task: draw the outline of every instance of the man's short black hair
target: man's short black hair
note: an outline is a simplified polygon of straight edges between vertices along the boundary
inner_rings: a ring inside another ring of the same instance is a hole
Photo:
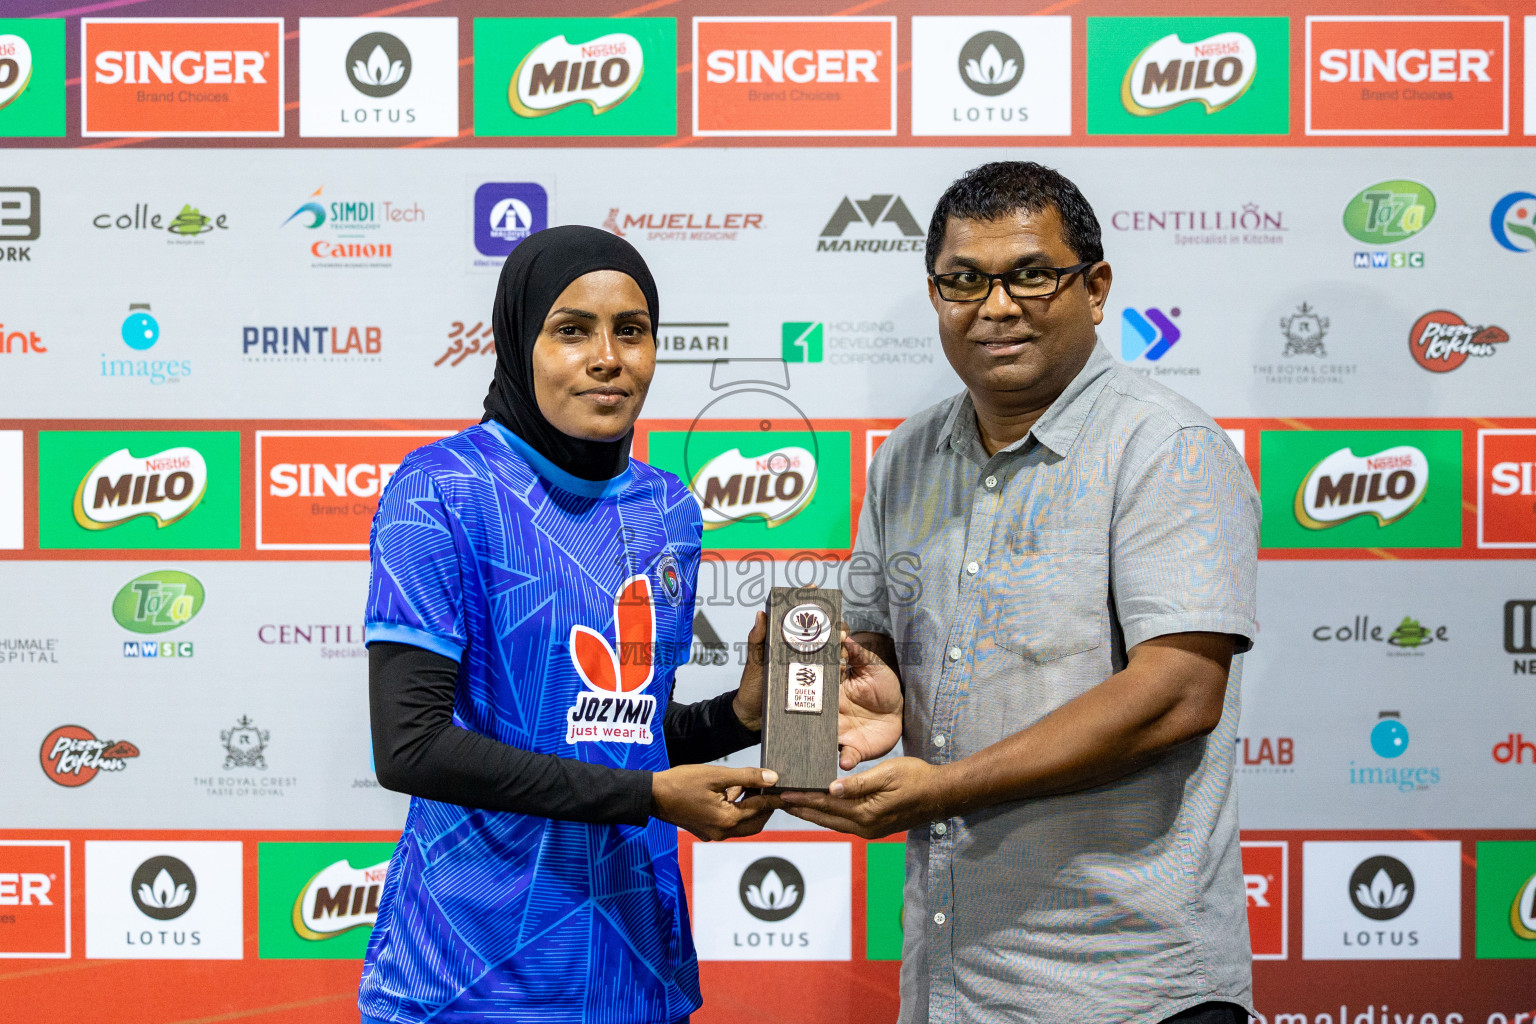
[[[937,257],[943,245],[948,218],[992,220],[1018,213],[1035,213],[1051,205],[1057,209],[1063,224],[1064,240],[1080,261],[1098,262],[1104,259],[1100,225],[1091,207],[1075,184],[1056,170],[1031,161],[999,161],[976,167],[951,184],[938,201],[931,219],[926,242],[926,266],[930,274],[934,273]]]

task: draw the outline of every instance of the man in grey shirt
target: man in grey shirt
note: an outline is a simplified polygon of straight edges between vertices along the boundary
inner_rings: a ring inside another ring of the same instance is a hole
[[[1223,430],[1191,402],[1115,362],[1095,339],[1112,280],[1093,210],[1069,179],[1035,163],[1003,162],[977,168],[950,186],[935,208],[927,239],[928,285],[945,353],[967,390],[903,422],[874,457],[844,599],[853,662],[842,700],[843,767],[887,754],[901,738],[905,754],[835,783],[830,794],[785,794],[783,803],[805,820],[871,838],[907,830],[901,1022],[1241,1023],[1251,1005],[1251,961],[1232,777],[1240,659],[1253,639],[1259,503],[1246,467]]]

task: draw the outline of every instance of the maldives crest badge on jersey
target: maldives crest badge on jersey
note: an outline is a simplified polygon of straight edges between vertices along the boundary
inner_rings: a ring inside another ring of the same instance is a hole
[[[651,744],[656,697],[644,692],[654,677],[656,623],[650,580],[644,575],[634,575],[624,581],[614,602],[614,644],[603,634],[583,625],[573,625],[568,643],[574,667],[585,686],[568,712],[567,743],[612,742]]]
[[[676,555],[670,551],[661,555],[656,562],[656,574],[660,587],[670,606],[676,608],[683,602],[683,581],[680,564]]]

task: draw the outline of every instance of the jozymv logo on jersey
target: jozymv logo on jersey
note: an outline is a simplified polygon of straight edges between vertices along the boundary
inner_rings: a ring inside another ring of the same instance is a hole
[[[649,578],[635,574],[624,581],[614,602],[614,626],[617,643],[610,643],[605,635],[585,625],[573,625],[569,637],[570,655],[577,674],[586,687],[568,711],[567,744],[593,741],[650,744],[653,739],[652,727],[656,697],[643,692],[654,677],[656,622]]]

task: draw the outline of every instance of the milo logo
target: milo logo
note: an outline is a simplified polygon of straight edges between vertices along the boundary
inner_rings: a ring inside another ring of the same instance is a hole
[[[159,570],[142,575],[124,584],[112,602],[112,617],[125,629],[144,634],[163,633],[180,627],[193,618],[204,604],[205,592],[199,580],[189,574],[174,570]]]
[[[1310,529],[1326,529],[1360,516],[1371,515],[1383,526],[1396,522],[1411,512],[1426,495],[1429,482],[1429,462],[1422,450],[1409,445],[1400,445],[1369,456],[1357,456],[1348,448],[1335,451],[1320,462],[1304,477],[1295,497],[1295,514],[1298,522]]]
[[[1122,101],[1127,111],[1138,116],[1156,115],[1186,103],[1200,103],[1208,114],[1224,109],[1242,96],[1253,82],[1257,69],[1257,50],[1251,38],[1240,32],[1223,32],[1195,42],[1184,43],[1176,33],[1163,36],[1142,50],[1131,64],[1122,83]]]
[[[73,506],[75,520],[82,527],[92,530],[108,529],[140,516],[151,516],[161,528],[172,524],[192,511],[202,499],[208,483],[207,465],[202,453],[191,447],[174,447],[146,457],[133,456],[128,448],[119,449],[99,461],[89,469],[76,489]]]
[[[1367,187],[1350,199],[1343,214],[1343,226],[1352,237],[1367,244],[1388,244],[1401,241],[1416,235],[1430,224],[1436,210],[1436,199],[1428,188],[1416,182],[1405,180],[1389,180]]]
[[[758,517],[770,528],[782,524],[803,510],[814,497],[816,486],[816,459],[809,450],[796,446],[787,446],[753,458],[744,457],[738,447],[709,459],[690,482],[693,492],[700,502],[705,530],[714,529],[748,517]]]
[[[539,117],[578,103],[586,102],[595,114],[601,114],[627,99],[639,85],[644,67],[642,47],[635,37],[624,33],[611,33],[581,44],[571,44],[563,34],[544,41],[527,54],[513,73],[508,91],[508,101],[513,110],[524,117]]]
[[[301,888],[293,904],[291,921],[294,933],[304,940],[315,941],[327,939],[358,928],[373,926],[377,917],[380,899],[389,866],[388,861],[360,868],[354,867],[345,859],[340,859],[323,868]]]

